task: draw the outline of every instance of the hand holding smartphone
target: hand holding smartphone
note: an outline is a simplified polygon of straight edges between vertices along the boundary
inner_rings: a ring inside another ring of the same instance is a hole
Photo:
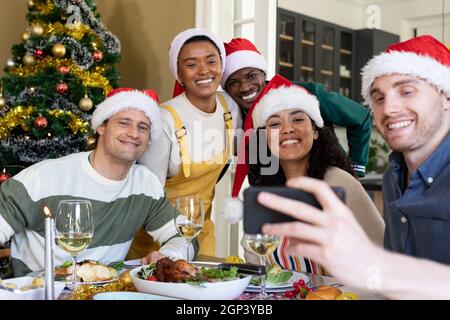
[[[276,194],[280,196],[303,202],[313,206],[317,208],[322,209],[320,205],[313,194],[295,188],[283,187],[252,187],[244,190],[244,213],[243,218],[244,228],[244,232],[248,234],[257,234],[261,233],[262,225],[266,223],[279,223],[296,221],[296,219],[292,217],[268,208],[257,202],[257,195],[262,191]],[[337,194],[341,201],[345,201],[345,190],[341,187],[332,187],[333,191]]]

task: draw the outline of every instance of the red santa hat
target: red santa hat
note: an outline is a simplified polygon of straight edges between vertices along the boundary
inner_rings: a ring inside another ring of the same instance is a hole
[[[222,88],[225,89],[226,82],[230,75],[231,75],[238,70],[249,67],[256,68],[261,70],[265,73],[267,73],[267,63],[265,59],[262,54],[258,51],[255,45],[250,41],[244,38],[234,38],[229,42],[224,44],[226,52],[227,63],[226,63],[222,81]]]
[[[319,102],[315,96],[305,89],[294,84],[285,78],[279,75],[275,75],[266,86],[261,94],[257,97],[249,111],[244,124],[244,132],[246,133],[241,140],[238,152],[238,157],[232,191],[233,200],[229,198],[225,200],[223,216],[231,223],[235,223],[239,221],[242,216],[242,205],[237,198],[241,188],[249,169],[248,158],[248,146],[251,135],[249,135],[250,130],[257,128],[264,127],[268,118],[272,115],[281,111],[292,109],[297,109],[302,111],[307,114],[317,127],[323,127],[324,123],[320,113]]]
[[[375,79],[383,75],[400,74],[415,76],[424,80],[442,90],[447,97],[450,98],[450,50],[443,44],[431,36],[425,35],[410,39],[410,40],[392,45],[383,53],[371,59],[362,70],[362,96],[364,97],[366,104],[371,105],[370,96],[370,90]]]
[[[180,81],[178,77],[178,60],[179,54],[185,43],[190,39],[197,36],[205,36],[211,40],[215,44],[219,50],[220,55],[222,64],[222,73],[224,72],[226,56],[224,45],[222,41],[218,37],[212,33],[204,29],[198,28],[192,28],[183,31],[180,33],[173,39],[169,49],[169,68],[172,74],[176,80],[176,83],[173,94],[174,97],[184,92],[184,88],[179,84]]]
[[[92,128],[95,132],[101,124],[115,114],[126,109],[135,109],[143,111],[150,121],[151,123],[151,140],[157,140],[162,129],[161,125],[162,121],[158,104],[159,104],[159,99],[156,91],[148,89],[149,90],[139,90],[131,88],[118,88],[109,92],[106,99],[97,106],[92,116],[91,123]]]

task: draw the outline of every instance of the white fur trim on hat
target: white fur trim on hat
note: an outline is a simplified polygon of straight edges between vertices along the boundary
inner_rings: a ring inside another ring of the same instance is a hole
[[[223,210],[222,214],[224,219],[230,224],[234,224],[239,222],[242,219],[243,215],[243,205],[242,201],[238,198],[227,197],[224,201],[223,204]]]
[[[206,36],[215,43],[218,48],[219,48],[222,66],[222,74],[225,67],[225,63],[226,57],[225,48],[223,42],[216,36],[212,33],[204,29],[198,28],[191,28],[193,29],[188,29],[178,34],[172,41],[169,51],[169,68],[171,72],[175,79],[179,81],[178,74],[178,60],[179,54],[182,48],[186,41],[193,37],[198,36]]]
[[[319,102],[315,96],[309,93],[305,89],[295,86],[284,86],[271,90],[266,94],[264,95],[255,107],[252,116],[254,128],[264,127],[268,118],[272,115],[278,112],[290,109],[299,109],[308,115],[314,122],[317,127],[323,127],[324,123],[320,113]]]
[[[137,90],[131,91],[122,91],[107,98],[97,106],[93,114],[91,122],[93,131],[96,132],[98,127],[106,120],[118,112],[128,109],[135,109],[143,111],[144,113],[149,119],[151,123],[151,140],[155,140],[158,139],[162,129],[161,125],[162,121],[158,104],[155,100],[143,93]]]
[[[221,86],[225,89],[226,82],[230,75],[231,75],[238,70],[245,68],[256,68],[262,71],[267,74],[267,63],[264,57],[259,53],[254,51],[248,50],[240,50],[232,53],[227,56],[227,62],[225,68]]]
[[[394,74],[400,74],[414,76],[422,79],[442,90],[450,99],[450,68],[440,63],[436,60],[430,57],[409,52],[392,51],[383,53],[371,59],[362,70],[362,95],[367,105],[371,105],[370,91],[374,81],[380,76]]]

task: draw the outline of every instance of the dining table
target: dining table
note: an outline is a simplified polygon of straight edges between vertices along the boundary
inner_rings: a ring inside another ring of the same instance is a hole
[[[309,282],[305,284],[310,288],[314,289],[324,285],[334,286],[338,288],[343,292],[350,292],[356,294],[360,300],[384,300],[383,296],[368,290],[362,290],[347,286],[341,283],[335,278],[331,276],[324,276],[305,272],[301,272],[309,278]],[[269,288],[268,293],[271,300],[295,300],[302,299],[299,294],[295,298],[288,297],[285,293],[285,291],[293,290],[293,287],[286,287],[285,290],[275,290],[272,292]],[[213,265],[225,262],[224,258],[203,255],[199,255],[194,262],[199,264],[208,263]],[[246,290],[239,296],[237,300],[254,300],[258,293],[254,290]],[[66,288],[57,299],[61,300],[74,299],[72,290]],[[125,261],[125,263],[129,268],[134,266],[136,267],[140,265],[140,259]],[[92,295],[85,294],[76,296],[75,299],[85,298],[88,297],[92,300]],[[125,291],[136,291],[136,289],[132,286],[128,286]],[[124,291],[122,287],[119,287],[120,291]],[[114,291],[114,286],[111,290],[105,290],[108,291]],[[99,290],[99,292],[104,292],[103,290]]]

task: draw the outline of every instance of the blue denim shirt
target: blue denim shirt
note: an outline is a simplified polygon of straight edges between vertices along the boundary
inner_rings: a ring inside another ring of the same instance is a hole
[[[441,144],[421,166],[412,174],[408,186],[405,181],[406,164],[401,153],[393,152],[389,157],[389,166],[383,178],[384,216],[386,227],[384,244],[387,249],[417,257],[425,258],[444,263],[450,264],[450,133]]]

